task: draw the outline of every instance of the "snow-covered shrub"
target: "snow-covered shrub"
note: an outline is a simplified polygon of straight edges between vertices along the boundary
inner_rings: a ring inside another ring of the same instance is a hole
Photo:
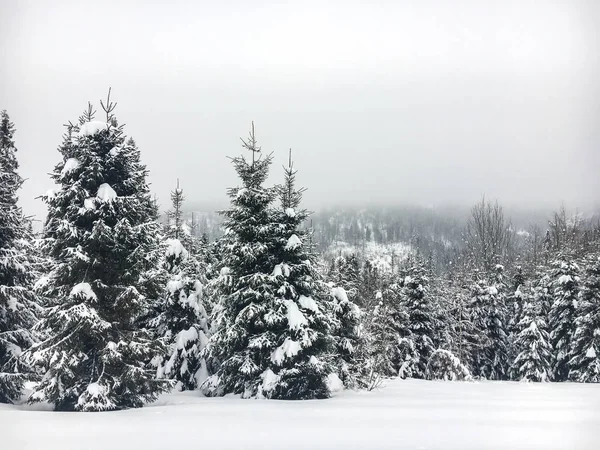
[[[442,349],[437,349],[432,354],[427,365],[426,372],[426,378],[429,380],[437,380],[454,381],[461,380],[468,381],[472,379],[472,377],[469,371],[452,352]]]

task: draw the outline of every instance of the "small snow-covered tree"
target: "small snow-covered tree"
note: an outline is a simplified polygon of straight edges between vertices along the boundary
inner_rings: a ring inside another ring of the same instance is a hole
[[[525,301],[523,291],[525,288],[525,279],[522,267],[518,265],[513,276],[512,284],[509,295],[507,297],[508,306],[507,304],[508,322],[508,329],[509,333],[519,333],[519,323],[523,317],[524,301]]]
[[[335,285],[344,289],[350,301],[357,303],[362,303],[359,294],[359,287],[360,267],[358,259],[354,253],[349,255],[340,255],[332,260],[327,279]]]
[[[571,354],[569,378],[574,381],[600,383],[600,257],[592,256],[586,263],[585,276],[581,292],[580,303],[577,314],[576,325]]]
[[[553,302],[548,315],[550,338],[555,356],[553,381],[564,381],[568,378],[569,370],[569,361],[572,355],[573,338],[576,328],[577,309],[580,286],[580,268],[576,263],[567,258],[560,258],[553,263],[553,268],[550,275],[551,279],[549,289]]]
[[[14,137],[15,128],[6,111],[1,111],[0,116],[0,402],[5,403],[11,402],[19,398],[24,380],[31,375],[31,370],[19,356],[22,352],[32,345],[35,339],[32,333],[39,307],[33,289],[35,265],[31,257],[31,240],[30,225],[18,205],[17,193],[23,182],[17,171],[18,167]]]
[[[377,373],[384,377],[396,377],[401,364],[398,346],[401,338],[406,335],[406,328],[408,321],[408,314],[404,310],[391,290],[387,290],[385,294],[378,291],[377,296],[378,304],[375,308],[366,329],[367,353],[366,369],[367,373]]]
[[[375,371],[385,377],[394,377],[399,376],[403,378],[412,377],[418,372],[419,356],[409,328],[410,324],[410,315],[404,301],[403,288],[400,283],[393,283],[386,288],[384,292],[377,295],[378,304],[372,315],[366,331],[367,347],[367,373]]]
[[[207,378],[207,372],[201,352],[206,345],[210,331],[208,317],[204,304],[204,285],[198,278],[202,271],[199,263],[183,246],[178,239],[168,239],[165,263],[165,267],[171,276],[166,287],[166,299],[163,311],[159,319],[158,329],[166,344],[167,354],[158,369],[158,378],[167,378],[176,381],[179,390],[192,390],[197,388],[201,382]]]
[[[430,356],[426,369],[425,378],[429,380],[460,381],[468,381],[472,379],[472,377],[467,367],[463,365],[459,359],[450,351],[442,349],[437,349]]]
[[[167,212],[167,222],[165,232],[165,236],[169,239],[176,239],[181,242],[188,252],[197,257],[203,258],[206,255],[203,255],[206,245],[201,239],[195,235],[197,227],[197,224],[192,214],[192,222],[191,224],[186,221],[184,215],[183,206],[185,199],[184,191],[180,186],[179,179],[175,189],[170,193],[171,203],[171,207]]]
[[[59,186],[58,192],[44,196],[48,209],[43,239],[43,249],[55,260],[53,269],[46,278],[42,291],[51,303],[39,327],[48,337],[30,349],[28,356],[46,373],[29,398],[29,402],[44,401],[53,403],[56,410],[100,411],[139,407],[170,387],[169,383],[155,379],[154,369],[147,363],[157,354],[162,352],[159,345],[146,330],[137,328],[136,321],[146,306],[145,290],[141,280],[151,264],[147,257],[156,248],[158,234],[157,209],[148,189],[146,168],[141,164],[139,150],[132,139],[127,139],[113,113],[114,107],[109,95],[108,103],[102,104],[107,120],[95,120],[91,104],[75,125],[69,125],[59,150],[63,157],[51,176]]]
[[[179,184],[179,180],[177,180],[177,186],[171,193],[171,198],[172,208],[167,213],[167,237],[173,239],[177,239],[181,241],[184,234],[183,225],[184,225],[183,214],[183,202],[185,198],[182,189]]]
[[[474,354],[472,358],[474,375],[495,380],[502,380],[507,378],[509,365],[508,356],[508,349],[509,343],[508,339],[507,326],[505,287],[502,280],[503,266],[497,265],[493,281],[490,285],[486,280],[480,280],[472,287],[471,315],[477,334],[477,341],[473,348]]]
[[[428,290],[428,280],[423,263],[417,261],[408,268],[402,281],[402,300],[405,310],[408,315],[407,332],[408,330],[407,341],[403,346],[405,355],[415,355],[416,364],[410,371],[410,376],[407,372],[404,377],[424,378],[427,364],[432,353],[435,349],[437,344],[436,331],[437,327],[434,306]]]
[[[178,183],[177,188],[171,194],[172,208],[169,212],[170,223],[166,233],[167,237],[164,243],[165,252],[162,268],[168,275],[165,292],[155,308],[157,316],[152,322],[158,336],[165,342],[167,353],[158,364],[157,374],[159,378],[166,378],[176,381],[179,390],[195,390],[208,376],[204,360],[201,356],[201,351],[206,345],[210,331],[208,316],[205,306],[205,285],[204,268],[198,258],[185,247],[181,240],[192,246],[194,237],[185,231],[182,217],[183,199],[183,192]]]
[[[552,349],[549,340],[549,335],[546,329],[546,323],[539,315],[538,309],[534,303],[525,304],[524,311],[524,315],[519,324],[521,330],[516,338],[515,345],[515,351],[517,355],[511,366],[512,378],[518,380],[534,381],[538,382],[551,381],[552,371]]]
[[[348,299],[346,292],[342,287],[332,286],[330,292],[329,308],[333,324],[331,332],[334,342],[334,347],[335,363],[338,375],[346,388],[356,388],[361,387],[362,382],[364,350],[364,336],[361,330],[361,312],[357,305]]]

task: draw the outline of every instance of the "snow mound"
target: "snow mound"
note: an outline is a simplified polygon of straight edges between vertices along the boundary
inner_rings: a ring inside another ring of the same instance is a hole
[[[183,288],[184,284],[184,283],[180,276],[175,276],[167,282],[167,290],[172,294],[173,294],[177,291]]]
[[[78,133],[78,137],[82,137],[95,135],[95,134],[104,129],[107,129],[109,125],[107,122],[99,121],[89,121],[81,125]]]
[[[46,287],[50,281],[50,278],[47,276],[42,276],[35,282],[34,286],[34,290],[38,290],[42,289]]]
[[[114,200],[117,196],[117,195],[113,188],[107,183],[104,183],[99,186],[96,198],[97,198],[102,202],[108,202]]]
[[[344,387],[342,380],[340,379],[338,375],[334,373],[330,373],[327,377],[327,385],[331,393],[343,391]]]
[[[296,213],[294,209],[292,208],[288,208],[285,210],[285,214],[289,217],[294,218],[296,215]]]
[[[587,351],[586,353],[586,357],[589,358],[596,358],[597,355],[595,349],[594,350],[593,346],[590,346]]]
[[[301,246],[302,244],[301,240],[299,238],[296,234],[292,234],[288,240],[285,246],[285,250],[294,250]]]
[[[288,265],[284,263],[280,263],[282,264],[277,264],[274,268],[272,275],[275,276],[281,276],[288,277],[290,274],[290,270]]]
[[[572,281],[572,277],[569,275],[561,275],[558,280],[558,283],[562,285],[566,284]]]
[[[7,304],[8,310],[15,311],[17,310],[17,307],[18,303],[16,298],[12,297],[9,296],[8,299]]]
[[[189,255],[183,244],[177,239],[167,239],[167,245],[166,256],[172,256],[176,258],[182,257],[185,258]]]
[[[341,287],[333,287],[331,290],[331,294],[334,298],[340,302],[347,302],[349,301],[345,289]]]
[[[300,342],[292,340],[288,336],[285,340],[282,345],[275,349],[271,355],[271,361],[279,366],[286,358],[290,358],[298,354],[302,348]]]
[[[297,330],[309,323],[304,315],[299,309],[297,305],[294,301],[288,300],[284,300],[287,310],[286,314],[290,330]]]
[[[61,175],[65,176],[64,175],[76,170],[80,167],[80,163],[78,159],[74,158],[68,158],[65,163],[62,170],[61,171]]]
[[[318,312],[319,309],[317,304],[311,297],[307,297],[303,295],[300,295],[298,301],[298,302],[302,308],[310,310],[316,312]]]
[[[84,209],[87,210],[93,210],[96,208],[94,200],[94,198],[86,198],[84,201]]]
[[[280,377],[274,373],[271,369],[267,369],[259,376],[263,379],[262,386],[262,392],[269,392],[273,390],[276,386],[279,381]]]
[[[93,291],[89,283],[80,283],[74,286],[70,292],[70,297],[74,297],[80,295],[89,300],[97,300],[96,294]]]

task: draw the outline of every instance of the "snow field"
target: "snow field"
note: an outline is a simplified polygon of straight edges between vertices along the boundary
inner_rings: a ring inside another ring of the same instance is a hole
[[[76,450],[165,449],[206,448],[211,450],[268,449],[395,449],[558,449],[597,450],[600,437],[600,388],[593,384],[492,382],[437,382],[417,380],[392,380],[376,392],[342,392],[327,400],[296,401],[244,400],[231,396],[223,398],[203,398],[196,392],[173,393],[162,396],[156,403],[140,409],[103,413],[60,413],[36,410],[42,407],[0,405],[0,422],[3,432],[3,449],[18,450]]]

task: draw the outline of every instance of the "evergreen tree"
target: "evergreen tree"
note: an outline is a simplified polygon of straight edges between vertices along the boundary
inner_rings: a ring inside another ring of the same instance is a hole
[[[204,267],[195,254],[189,251],[180,239],[184,240],[188,245],[193,246],[195,238],[185,230],[182,213],[184,196],[178,182],[177,187],[171,194],[172,208],[168,213],[170,221],[165,233],[167,237],[163,243],[164,255],[161,262],[162,272],[166,274],[165,290],[155,305],[155,316],[150,323],[156,335],[165,343],[167,352],[160,361],[156,361],[158,378],[166,378],[175,381],[178,390],[192,390],[197,388],[208,376],[204,360],[201,356],[201,351],[206,345],[210,331],[208,316],[205,306],[205,287],[206,283]]]
[[[107,104],[101,102],[107,120],[95,121],[91,104],[75,125],[69,124],[60,149],[63,159],[55,168],[51,178],[61,187],[56,194],[43,197],[48,206],[43,243],[45,251],[56,260],[54,268],[47,278],[43,291],[51,303],[40,326],[49,337],[31,349],[30,358],[38,363],[46,373],[30,397],[30,402],[45,401],[53,403],[56,410],[102,411],[142,406],[144,402],[153,400],[169,387],[168,383],[155,379],[154,369],[147,363],[162,350],[145,329],[137,329],[136,321],[146,306],[144,286],[141,281],[150,264],[147,257],[157,246],[158,229],[156,204],[151,197],[146,180],[147,170],[140,162],[140,153],[134,141],[125,136],[123,126],[118,124],[113,112],[115,105],[110,101],[110,90]]]
[[[414,352],[410,352],[412,346],[408,339],[409,333],[408,329],[409,321],[409,315],[401,298],[401,287],[397,284],[390,284],[383,293],[378,293],[377,298],[379,302],[373,313],[367,329],[368,351],[367,372],[375,371],[385,377],[396,377],[402,372],[402,377],[411,376],[416,362],[419,358],[415,358]]]
[[[515,346],[517,355],[511,367],[512,378],[516,380],[523,380],[540,382],[545,381],[550,381],[552,373],[552,349],[550,345],[548,332],[546,330],[546,323],[539,315],[538,309],[534,303],[528,303],[524,308],[524,315],[519,324],[521,330],[516,339]]]
[[[30,224],[24,217],[17,203],[17,193],[23,182],[17,171],[18,167],[14,137],[15,128],[6,111],[1,111],[0,116],[0,402],[5,403],[11,402],[19,398],[24,380],[31,375],[31,370],[19,356],[25,350],[31,346],[35,340],[31,330],[35,323],[38,310],[36,298],[33,292],[33,280],[35,265],[28,253],[31,251],[30,244],[31,237]]]
[[[489,285],[486,280],[480,280],[473,286],[471,308],[471,316],[478,335],[473,357],[473,365],[474,375],[494,380],[502,380],[508,377],[508,343],[505,288],[502,277],[503,267],[497,264],[493,282]]]
[[[407,270],[402,282],[402,299],[405,310],[408,315],[408,324],[407,328],[409,341],[405,350],[411,354],[414,350],[417,360],[416,365],[411,371],[411,377],[424,378],[428,361],[437,344],[436,330],[437,326],[433,304],[428,292],[428,280],[423,262],[417,261]]]
[[[193,235],[191,227],[186,222],[184,217],[183,206],[185,198],[184,192],[180,185],[179,180],[177,180],[177,185],[170,195],[172,207],[167,212],[167,224],[165,232],[165,236],[169,239],[175,239],[181,242],[188,252],[197,255],[199,252],[199,240]]]
[[[553,301],[548,317],[551,343],[555,354],[555,362],[553,370],[553,381],[565,381],[568,377],[573,341],[573,337],[576,327],[577,310],[579,290],[579,266],[574,262],[562,257],[553,263],[549,288]]]
[[[167,347],[167,355],[158,367],[158,378],[167,378],[176,381],[179,390],[192,390],[197,388],[201,382],[207,378],[207,372],[201,352],[206,345],[210,331],[208,317],[203,300],[204,284],[197,278],[202,271],[199,263],[183,246],[178,239],[168,239],[165,263],[165,268],[170,275],[166,288],[166,300],[164,306],[164,310],[158,320],[158,332],[162,335]]]
[[[183,214],[183,202],[185,198],[182,189],[179,184],[179,180],[177,180],[177,186],[171,193],[172,208],[167,213],[167,230],[166,234],[168,238],[181,240],[184,234],[183,225],[184,225]]]
[[[459,358],[458,358],[450,351],[442,349],[437,349],[432,354],[427,365],[425,376],[428,380],[433,380],[456,381],[461,380],[468,381],[472,379],[471,375],[467,367],[462,364]]]
[[[580,306],[576,323],[577,328],[574,335],[571,355],[569,378],[574,381],[583,382],[600,382],[600,256],[589,258],[585,274],[585,280],[582,288]]]
[[[340,255],[333,260],[327,277],[328,281],[332,282],[336,286],[341,287],[345,290],[349,300],[355,303],[362,303],[359,294],[359,280],[360,268],[357,256],[354,253],[346,256]]]
[[[276,321],[281,323],[257,338],[266,341],[273,340],[276,347],[271,354],[271,365],[270,372],[264,373],[262,395],[271,398],[294,399],[324,398],[330,396],[327,381],[328,376],[332,371],[329,355],[330,341],[329,333],[331,329],[326,302],[327,294],[316,270],[315,257],[308,243],[310,230],[300,228],[308,217],[308,212],[300,207],[304,189],[296,189],[295,184],[296,171],[293,166],[290,153],[289,165],[284,168],[284,183],[277,188],[281,205],[275,212],[275,219],[279,226],[274,254],[278,262],[273,271],[274,280],[277,287],[273,313],[280,314],[285,311],[286,321],[281,317]],[[265,382],[268,373],[269,383]]]
[[[471,294],[465,283],[462,274],[459,276],[453,275],[437,280],[432,293],[432,297],[437,299],[436,304],[437,310],[435,315],[440,327],[439,337],[440,341],[439,347],[450,351],[468,369],[474,367],[473,358],[476,354],[475,350],[480,340],[479,333],[472,319]]]
[[[523,316],[524,301],[523,296],[523,289],[525,289],[525,279],[522,268],[521,266],[517,266],[513,277],[511,291],[508,297],[508,307],[507,309],[509,314],[508,329],[510,333],[519,333],[519,324]]]
[[[361,312],[357,305],[349,300],[345,290],[341,287],[334,286],[330,285],[329,311],[333,325],[331,332],[334,342],[335,365],[339,377],[346,388],[361,388],[364,365],[365,342],[361,326]]]
[[[282,332],[287,329],[301,333],[309,323],[295,301],[280,299],[276,280],[279,273],[273,271],[278,262],[275,251],[279,246],[279,235],[283,227],[276,223],[271,205],[277,195],[276,189],[263,187],[273,157],[262,157],[252,128],[249,139],[242,142],[244,148],[250,152],[251,160],[246,159],[244,155],[231,159],[243,185],[228,190],[231,200],[231,207],[222,213],[225,217],[224,226],[226,231],[221,246],[225,249],[221,272],[220,300],[215,312],[215,322],[218,327],[209,341],[204,353],[209,368],[216,372],[201,386],[206,395],[214,396],[231,393],[240,394],[245,398],[273,395],[277,377],[275,373],[286,359],[298,356],[301,349],[301,342],[289,340],[279,343]],[[302,244],[297,237],[289,243],[290,248]]]

